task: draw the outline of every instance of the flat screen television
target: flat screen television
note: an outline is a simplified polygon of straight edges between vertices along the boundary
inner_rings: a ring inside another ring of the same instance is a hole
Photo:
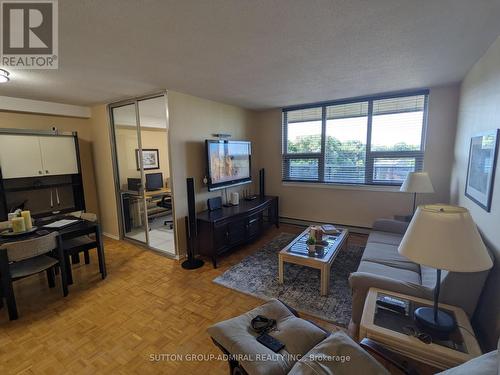
[[[149,191],[159,190],[163,188],[163,177],[162,173],[150,173],[145,175],[146,181],[146,190]]]
[[[208,175],[208,190],[211,191],[227,187],[251,182],[251,143],[247,141],[206,140],[207,171]]]

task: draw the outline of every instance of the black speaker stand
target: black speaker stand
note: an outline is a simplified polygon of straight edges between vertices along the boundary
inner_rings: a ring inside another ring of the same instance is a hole
[[[190,270],[199,268],[203,266],[204,264],[204,262],[202,260],[194,258],[190,259],[188,259],[181,264],[182,268]]]
[[[190,211],[191,218],[185,217],[186,230],[187,252],[187,259],[181,264],[182,268],[190,270],[199,268],[203,266],[204,262],[201,260],[196,258],[195,254],[196,238],[191,234],[196,233],[196,220],[194,212],[194,188],[190,189],[188,184],[188,205],[191,207]]]

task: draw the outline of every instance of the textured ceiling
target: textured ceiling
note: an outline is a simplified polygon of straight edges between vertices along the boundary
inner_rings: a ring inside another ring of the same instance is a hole
[[[254,109],[274,107],[458,82],[500,33],[500,0],[257,0],[183,0],[171,1],[149,0],[60,0],[59,5],[59,69],[54,71],[13,71],[11,83],[0,85],[0,95],[86,105],[108,102],[165,88]]]

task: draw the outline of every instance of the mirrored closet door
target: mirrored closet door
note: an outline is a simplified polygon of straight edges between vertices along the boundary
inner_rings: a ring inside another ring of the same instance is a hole
[[[137,241],[153,249],[172,256],[176,254],[173,215],[173,196],[171,190],[167,111],[165,94],[160,94],[111,105],[110,110],[114,138],[115,162],[115,177],[119,199],[122,237],[133,241]]]

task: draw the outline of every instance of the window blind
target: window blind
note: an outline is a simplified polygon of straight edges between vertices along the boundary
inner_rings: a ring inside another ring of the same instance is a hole
[[[325,156],[325,167],[324,180],[327,182],[350,183],[364,183],[365,178],[366,158],[366,149],[368,118],[368,102],[360,102],[338,105],[334,105],[326,107],[327,116],[325,134],[326,139]]]
[[[283,110],[283,181],[300,181],[347,184],[369,184],[398,185],[402,183],[409,172],[423,170],[424,139],[428,92],[423,91],[416,93],[378,96],[357,100],[345,100],[327,103],[316,106],[298,107]]]

